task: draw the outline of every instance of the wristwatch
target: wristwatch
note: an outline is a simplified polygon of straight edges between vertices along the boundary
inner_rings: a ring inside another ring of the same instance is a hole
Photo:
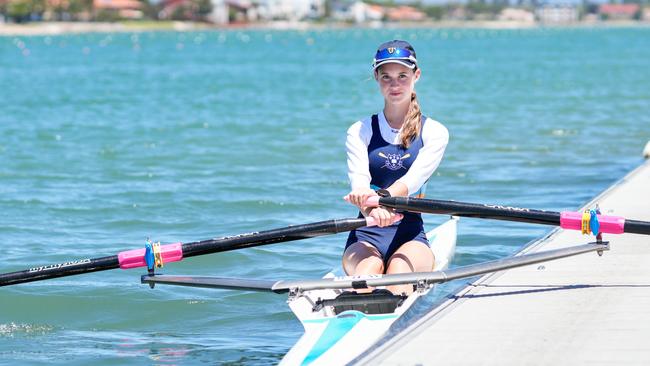
[[[379,189],[375,192],[381,197],[391,197],[391,196],[390,192],[386,189]]]

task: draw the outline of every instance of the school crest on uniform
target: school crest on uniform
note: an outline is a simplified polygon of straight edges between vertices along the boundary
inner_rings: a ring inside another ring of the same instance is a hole
[[[377,155],[385,159],[385,163],[381,168],[387,168],[394,171],[402,169],[407,169],[403,164],[403,160],[408,159],[411,155],[408,153],[404,155],[394,154],[384,154],[383,152],[379,152]]]

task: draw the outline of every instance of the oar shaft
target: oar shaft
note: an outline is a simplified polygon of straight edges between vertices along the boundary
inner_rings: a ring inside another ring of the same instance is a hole
[[[94,272],[119,268],[119,263],[117,255],[98,258],[75,260],[61,263],[35,267],[28,269],[4,274],[0,274],[0,287],[42,280]]]
[[[416,212],[436,214],[443,214],[466,217],[481,218],[541,224],[548,225],[560,225],[560,213],[556,212],[513,207],[496,205],[479,204],[462,202],[427,199],[421,199],[409,197],[383,197],[378,200],[379,205],[385,206],[401,210]]]
[[[298,240],[350,231],[368,225],[367,219],[363,218],[349,218],[345,219],[338,219],[319,222],[259,232],[255,232],[228,237],[207,240],[183,244],[183,257],[190,257],[220,252],[257,246]]]
[[[285,242],[350,231],[365,226],[375,224],[372,218],[345,218],[293,226],[288,227],[200,241],[183,244],[178,243],[161,246],[161,255],[165,263],[182,260],[183,258],[256,246]],[[121,252],[117,255],[92,259],[84,259],[37,267],[15,272],[0,274],[0,287],[35,281],[119,268],[126,269],[146,266],[145,257],[145,249],[138,249]]]
[[[350,231],[363,226],[375,224],[373,218],[347,218],[330,220],[258,232],[254,232],[182,244],[178,243],[163,245],[160,249],[164,264],[179,261],[184,258],[257,246],[285,242]],[[122,252],[118,254],[120,268],[127,269],[146,266],[145,255],[145,248]]]
[[[632,233],[650,235],[650,222],[641,221],[637,220],[625,220],[624,231],[628,233]]]
[[[457,216],[521,222],[557,226],[567,229],[576,230],[581,230],[582,224],[582,213],[576,212],[557,212],[497,205],[482,204],[408,197],[371,197],[367,202],[370,207],[379,205],[406,211],[436,214],[445,214]],[[602,215],[597,215],[599,226],[599,232],[615,234],[630,233],[650,235],[650,222],[634,220],[628,220],[620,216]]]

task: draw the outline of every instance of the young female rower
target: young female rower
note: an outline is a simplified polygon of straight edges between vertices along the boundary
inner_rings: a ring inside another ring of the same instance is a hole
[[[382,112],[355,123],[349,128],[346,141],[348,172],[352,190],[347,197],[352,204],[358,206],[363,216],[371,216],[379,222],[378,227],[366,227],[352,231],[349,235],[343,256],[343,268],[348,275],[391,274],[434,270],[434,256],[429,248],[420,214],[404,212],[402,221],[394,223],[396,212],[382,207],[374,208],[366,207],[365,203],[368,198],[377,194],[376,190],[385,195],[398,196],[416,195],[421,197],[428,179],[440,163],[448,141],[448,131],[441,123],[422,115],[414,88],[421,75],[421,71],[418,67],[414,48],[406,41],[393,40],[380,45],[373,61],[374,76],[384,99],[384,107]],[[411,284],[389,287],[394,294],[410,294],[413,290]]]

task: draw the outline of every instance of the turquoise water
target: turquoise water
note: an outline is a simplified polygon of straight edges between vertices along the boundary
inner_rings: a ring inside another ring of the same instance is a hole
[[[423,111],[448,126],[452,138],[443,163],[428,184],[428,197],[559,210],[576,209],[642,162],[642,147],[650,138],[650,28],[626,29],[424,30],[228,31],[185,33],[93,34],[44,37],[0,37],[0,237],[3,241],[0,273],[85,257],[99,257],[138,247],[149,237],[164,243],[195,240],[355,215],[354,210],[340,199],[348,190],[344,150],[345,130],[354,121],[379,110],[382,102],[368,68],[376,45],[389,38],[406,38],[415,45],[424,74],[417,87]],[[142,270],[116,270],[0,289],[0,364],[192,364],[207,363],[264,364],[277,362],[303,332],[280,295],[157,286],[154,291],[138,283]],[[271,279],[320,277],[338,264],[346,234],[194,258],[167,266],[164,273],[234,276]],[[534,225],[462,219],[454,267],[507,256],[551,229]],[[432,292],[430,303],[448,294],[460,282]],[[431,227],[445,218],[428,216],[426,221]]]

